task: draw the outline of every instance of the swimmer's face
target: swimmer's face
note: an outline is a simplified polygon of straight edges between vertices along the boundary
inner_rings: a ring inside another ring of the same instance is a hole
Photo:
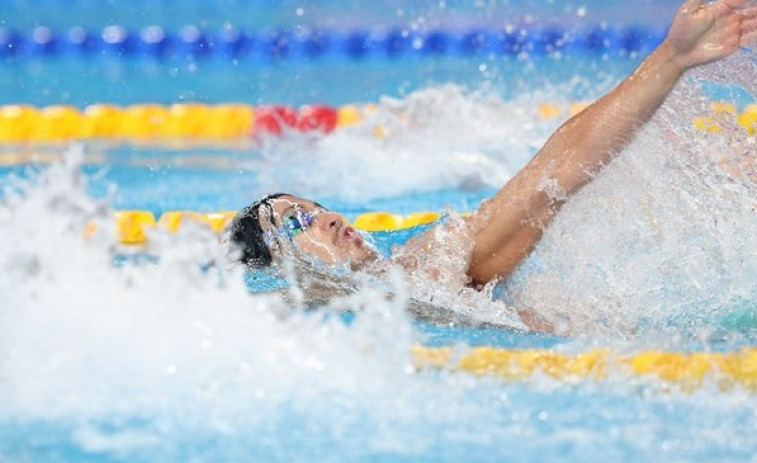
[[[337,213],[327,210],[315,202],[289,195],[283,195],[271,201],[270,208],[265,211],[261,210],[260,219],[261,227],[274,238],[268,241],[290,240],[298,250],[316,257],[329,264],[349,264],[355,268],[377,257],[375,250],[365,242],[363,238],[349,223],[344,217]],[[269,243],[270,248],[275,246]]]

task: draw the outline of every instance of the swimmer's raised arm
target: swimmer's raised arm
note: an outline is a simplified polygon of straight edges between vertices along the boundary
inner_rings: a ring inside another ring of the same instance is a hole
[[[591,177],[631,141],[639,129],[654,114],[686,69],[728,56],[739,47],[757,41],[757,8],[754,1],[740,0],[721,0],[704,5],[701,0],[688,0],[678,11],[665,41],[627,78],[613,90],[562,125],[551,137],[537,155],[490,200],[483,204],[474,216],[475,244],[468,272],[475,283],[485,283],[494,278],[508,276],[533,249],[540,238],[544,228],[569,196],[590,181]]]

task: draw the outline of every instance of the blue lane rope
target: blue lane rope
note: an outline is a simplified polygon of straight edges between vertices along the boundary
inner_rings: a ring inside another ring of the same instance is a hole
[[[665,37],[665,29],[640,26],[618,27],[593,26],[579,30],[568,29],[558,26],[531,26],[509,30],[497,30],[478,28],[463,31],[433,30],[423,33],[401,29],[358,29],[350,31],[311,29],[294,32],[285,28],[264,32],[253,32],[230,27],[210,31],[190,25],[173,32],[158,26],[151,26],[138,30],[130,30],[118,25],[110,25],[99,31],[78,27],[60,31],[41,26],[26,31],[0,28],[0,58],[7,59],[43,58],[59,56],[109,56],[119,58],[151,58],[159,60],[182,59],[200,59],[213,56],[228,59],[242,60],[259,58],[276,60],[293,59],[316,59],[330,55],[344,56],[355,60],[373,56],[396,58],[409,55],[452,55],[473,56],[477,55],[516,56],[523,54],[539,56],[561,53],[582,53],[592,55],[616,54],[620,55],[643,54],[653,50]]]

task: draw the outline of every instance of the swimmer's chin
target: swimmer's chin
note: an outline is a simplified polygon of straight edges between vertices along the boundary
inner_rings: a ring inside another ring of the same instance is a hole
[[[347,264],[352,271],[363,271],[372,264],[380,260],[381,260],[381,255],[375,249],[370,249],[368,253],[364,257],[359,259],[348,260]]]

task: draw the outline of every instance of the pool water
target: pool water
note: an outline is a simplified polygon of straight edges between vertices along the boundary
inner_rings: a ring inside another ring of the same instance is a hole
[[[0,461],[750,461],[757,458],[757,403],[752,388],[709,377],[693,388],[618,369],[599,380],[584,376],[559,380],[543,372],[519,379],[416,367],[412,346],[451,346],[458,357],[474,346],[547,350],[571,355],[600,347],[625,356],[652,350],[730,352],[756,343],[757,259],[754,176],[732,167],[753,165],[754,139],[728,125],[718,134],[694,130],[692,117],[708,113],[711,99],[730,99],[740,108],[754,100],[755,54],[745,49],[728,63],[711,65],[687,76],[651,123],[609,167],[565,206],[531,257],[494,291],[499,303],[432,285],[416,287],[401,273],[360,283],[352,293],[310,306],[299,301],[299,283],[286,274],[250,273],[214,266],[226,252],[217,237],[202,227],[183,227],[179,235],[155,231],[147,248],[122,247],[113,232],[113,210],[140,209],[152,212],[237,210],[266,192],[286,191],[314,199],[352,219],[363,212],[472,211],[523,166],[567,116],[571,102],[595,99],[635,67],[643,56],[565,52],[562,56],[460,55],[350,58],[334,54],[319,60],[231,61],[62,56],[6,59],[0,66],[0,103],[37,105],[110,103],[241,102],[250,104],[377,103],[377,111],[366,120],[328,135],[295,133],[239,143],[102,142],[1,145],[0,153],[54,153],[59,162],[9,163],[0,167]],[[629,5],[588,2],[577,4],[446,1],[430,6],[364,2],[211,2],[140,1],[128,2],[11,0],[0,25],[29,29],[44,23],[52,28],[161,25],[171,30],[190,23],[219,28],[226,22],[256,30],[309,24],[328,28],[407,24],[448,28],[496,25],[503,15],[576,28],[605,21],[664,28],[676,2]],[[446,309],[485,318],[494,310],[525,306],[550,317],[571,319],[576,327],[569,335],[536,334],[503,328],[437,324],[415,319],[406,312],[419,291],[452,303]],[[421,230],[374,232],[371,238],[385,254]],[[565,109],[557,118],[544,118],[537,107],[545,102]],[[94,221],[99,231],[86,240],[82,230]]]

